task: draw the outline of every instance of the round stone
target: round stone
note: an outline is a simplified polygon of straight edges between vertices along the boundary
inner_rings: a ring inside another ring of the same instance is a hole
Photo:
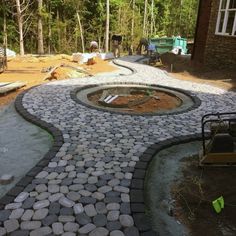
[[[58,175],[58,173],[54,172],[53,172],[49,174],[46,178],[50,180],[55,179]]]
[[[55,185],[52,184],[48,185],[48,192],[52,193],[56,193],[59,192],[60,188],[59,189],[59,185]]]
[[[77,222],[81,225],[86,225],[91,222],[91,218],[89,217],[84,213],[79,213],[81,214],[77,214],[76,217],[76,222]]]
[[[36,210],[33,216],[33,220],[41,220],[45,218],[48,214],[48,209],[47,208],[43,208],[43,209]]]
[[[98,177],[94,176],[92,176],[88,178],[88,183],[90,184],[94,184],[98,182]]]
[[[125,236],[123,232],[119,230],[115,230],[111,232],[110,235],[111,236]]]
[[[47,192],[43,192],[41,193],[37,196],[36,197],[37,200],[43,200],[48,199],[48,198],[51,194]]]
[[[57,167],[57,162],[49,162],[48,166],[49,168],[53,168]]]
[[[60,209],[60,215],[73,215],[74,212],[72,208],[64,207]]]
[[[58,217],[58,221],[65,223],[66,222],[74,222],[75,221],[75,217],[70,215],[61,215]]]
[[[71,222],[67,222],[64,226],[64,231],[75,232],[77,232],[79,228],[79,225],[76,223]]]
[[[100,227],[97,228],[93,230],[93,231],[89,233],[89,236],[106,236],[110,233],[109,232],[106,228]]]
[[[59,235],[63,233],[64,232],[63,228],[63,224],[58,222],[54,223],[53,222],[52,227],[53,232],[55,235]]]
[[[69,190],[68,186],[61,186],[60,188],[60,192],[64,194],[66,194],[70,191]]]
[[[114,191],[125,193],[129,193],[129,188],[121,186],[115,186],[114,189]]]
[[[44,184],[40,184],[36,186],[35,189],[38,193],[46,192],[47,190],[47,186]]]
[[[119,218],[120,212],[118,211],[109,211],[107,216],[107,220],[110,221],[117,221]]]
[[[119,210],[120,208],[120,204],[116,203],[111,203],[107,204],[106,208],[107,206],[107,210],[111,211],[112,210]]]
[[[69,188],[69,190],[74,191],[78,191],[84,189],[84,186],[81,184],[73,184],[75,185],[70,185]]]
[[[125,227],[130,227],[134,225],[134,223],[133,218],[129,215],[120,215],[119,219],[122,226]]]
[[[79,193],[81,195],[87,197],[92,195],[92,193],[86,190],[80,190]]]
[[[113,179],[109,181],[108,184],[108,185],[113,187],[120,184],[120,180],[118,179]]]
[[[11,211],[9,210],[0,210],[0,222],[6,221],[9,217],[11,213]]]
[[[28,209],[32,208],[35,202],[35,198],[31,197],[29,198],[27,198],[22,205],[23,210],[24,209]]]
[[[5,210],[12,210],[20,208],[22,205],[22,203],[9,203],[11,204],[7,204],[5,207]]]
[[[107,217],[105,216],[106,215],[101,214],[97,215],[93,217],[93,223],[98,227],[105,226],[107,222]]]
[[[37,229],[32,231],[31,230],[30,236],[39,236],[48,235],[52,233],[52,229],[49,227],[42,227]]]
[[[79,234],[87,234],[96,228],[97,227],[93,224],[90,223],[85,225],[83,227],[79,228],[79,231],[78,229]]]
[[[34,203],[33,207],[35,210],[47,207],[48,205],[49,207],[50,202],[47,200],[43,200],[41,201],[37,201],[39,202]]]
[[[7,233],[9,233],[14,231],[18,229],[19,227],[19,225],[18,220],[14,219],[11,219],[4,222],[4,228],[6,229]]]
[[[21,208],[17,208],[19,209],[16,209],[12,211],[10,217],[9,215],[9,219],[18,219],[23,215],[24,211],[25,210]]]
[[[26,192],[22,192],[15,198],[14,202],[15,202],[19,203],[25,201],[23,200],[27,200],[26,199],[29,195],[30,194]]]
[[[112,190],[112,187],[108,186],[103,186],[99,188],[98,187],[98,191],[101,193],[106,193]]]
[[[119,221],[111,221],[107,223],[106,228],[110,231],[118,230],[122,228],[122,227]]]
[[[64,194],[60,193],[55,193],[57,194],[52,194],[54,195],[49,196],[49,200],[50,202],[54,202],[58,201],[61,197],[64,197]]]
[[[1,227],[0,228],[0,236],[2,236],[6,235],[6,229]]]
[[[41,171],[41,172],[37,174],[35,178],[46,178],[48,174],[48,172],[46,171]]]
[[[76,233],[70,232],[66,232],[61,235],[63,236],[76,236]]]
[[[53,223],[57,222],[58,218],[56,215],[49,215],[43,219],[42,222],[43,225],[46,226],[52,225]]]
[[[39,228],[40,228],[41,224],[41,222],[39,221],[25,221],[20,223],[22,224],[20,225],[22,230],[33,230]]]
[[[122,192],[121,197],[122,202],[126,202],[126,203],[130,202],[130,196],[127,194],[123,193]]]
[[[97,215],[97,213],[95,209],[94,205],[90,204],[88,206],[87,204],[84,208],[85,212],[89,217],[93,217],[93,216]]]
[[[76,214],[80,214],[80,213],[84,212],[84,209],[82,204],[81,203],[77,203],[79,204],[75,204],[73,207],[75,215]]]
[[[30,221],[33,215],[34,215],[34,211],[30,209],[29,209],[25,211],[21,218],[22,221]]]
[[[104,199],[105,197],[106,196],[102,193],[98,192],[94,192],[92,195],[92,197],[100,201]]]
[[[62,206],[69,207],[73,207],[75,203],[75,202],[72,201],[65,197],[61,197],[59,201],[59,202]]]
[[[107,213],[107,209],[105,203],[101,202],[97,202],[95,205],[96,210],[98,214],[106,214]]]

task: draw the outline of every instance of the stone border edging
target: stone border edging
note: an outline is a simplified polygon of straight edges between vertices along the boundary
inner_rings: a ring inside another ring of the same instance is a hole
[[[114,83],[110,83],[92,84],[78,87],[70,92],[71,99],[80,104],[91,109],[108,112],[114,114],[128,115],[135,116],[142,116],[147,117],[154,116],[173,115],[182,114],[187,112],[198,108],[201,104],[201,100],[195,95],[185,90],[174,88],[172,87],[162,86],[154,84],[137,83],[131,82],[116,82]],[[153,113],[137,114],[127,112],[117,111],[106,110],[106,109],[93,106],[82,101],[77,98],[77,93],[82,90],[93,87],[98,86],[96,87],[110,85],[115,85],[117,84],[130,84],[148,86],[158,87],[160,88],[173,90],[183,94],[187,96],[193,101],[193,105],[187,109],[174,112],[169,113],[171,114],[165,113],[160,114],[156,113]]]
[[[195,134],[193,135],[189,135],[168,139],[159,143],[154,144],[147,148],[140,157],[140,160],[136,163],[133,176],[131,181],[130,194],[130,198],[131,214],[133,217],[135,225],[138,229],[140,233],[140,236],[156,236],[159,234],[152,230],[151,221],[149,217],[145,212],[146,208],[145,207],[145,188],[144,184],[147,171],[152,160],[155,155],[162,150],[170,147],[174,145],[177,145],[197,140],[201,140],[201,134]]]
[[[32,169],[27,172],[24,177],[23,177],[17,182],[15,186],[8,191],[0,200],[0,210],[5,208],[4,207],[4,206],[14,201],[15,197],[21,192],[23,191],[26,186],[30,184],[36,175],[46,166],[47,166],[51,159],[55,157],[56,153],[58,152],[64,141],[62,133],[59,129],[48,123],[44,121],[39,119],[35,116],[31,115],[23,106],[23,105],[22,101],[25,94],[30,90],[39,86],[34,86],[24,91],[16,97],[15,103],[14,101],[16,111],[26,120],[31,123],[36,125],[50,133],[53,136],[54,140],[52,147],[49,150]]]
[[[137,70],[128,66],[120,64],[116,59],[113,59],[112,62],[116,65],[127,69],[131,71],[132,73],[128,75],[119,75],[122,76],[129,76],[137,73]]]

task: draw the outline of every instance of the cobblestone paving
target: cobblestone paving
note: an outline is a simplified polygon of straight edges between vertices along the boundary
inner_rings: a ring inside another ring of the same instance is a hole
[[[132,236],[139,235],[138,231],[134,224],[130,209],[130,185],[135,165],[141,155],[151,144],[160,142],[167,139],[200,132],[200,117],[207,112],[223,112],[235,110],[236,95],[232,92],[227,92],[221,89],[207,85],[178,80],[170,77],[166,73],[155,68],[133,62],[138,57],[130,57],[117,61],[138,71],[132,75],[116,77],[106,77],[100,76],[54,82],[31,89],[23,98],[23,104],[28,112],[49,123],[53,124],[63,132],[64,142],[60,150],[47,166],[35,178],[15,199],[11,204],[6,205],[4,210],[0,211],[0,236],[5,234],[20,235],[60,235],[69,236],[78,235],[101,236],[105,235],[116,236],[128,235]],[[119,115],[88,108],[77,103],[71,99],[70,92],[82,85],[110,82],[134,82],[156,84],[187,90],[202,101],[201,105],[196,109],[179,115],[144,116]]]

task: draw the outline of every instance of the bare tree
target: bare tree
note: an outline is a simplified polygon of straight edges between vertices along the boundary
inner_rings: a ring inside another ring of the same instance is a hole
[[[110,15],[109,17],[110,13],[110,5],[109,0],[106,0],[106,27],[105,42],[105,52],[108,52],[109,50],[109,27]]]
[[[135,22],[134,16],[135,18],[135,0],[133,0],[132,3],[132,15],[131,30],[131,49],[133,54],[133,48],[134,46],[133,47],[134,41],[134,22],[135,24],[134,20]]]
[[[79,12],[77,9],[76,14],[79,25],[80,30],[80,34],[81,40],[83,54],[85,51],[84,38],[83,33],[83,29],[80,18]]]
[[[31,4],[32,5],[34,2],[35,1],[15,0],[16,4],[16,14],[18,26],[19,39],[20,49],[20,54],[22,57],[25,53],[24,48],[24,37],[27,32],[29,29],[32,22],[24,29],[24,24],[26,24],[32,15],[33,14],[32,12],[28,14],[27,11],[27,10]]]
[[[23,29],[23,15],[22,13],[20,0],[16,0],[17,17],[18,25],[19,35],[20,51],[20,55],[23,56],[24,54],[24,44]]]
[[[147,27],[146,29],[147,23],[147,10],[148,0],[145,0],[144,10],[143,25],[143,35],[144,37],[147,36]]]
[[[42,14],[43,0],[38,0],[38,54],[44,54],[44,48],[43,31],[42,18]]]

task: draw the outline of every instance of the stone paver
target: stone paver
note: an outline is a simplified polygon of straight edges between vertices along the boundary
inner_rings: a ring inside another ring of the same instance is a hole
[[[213,112],[225,112],[235,110],[236,93],[228,91],[204,84],[199,84],[186,81],[181,81],[170,77],[163,71],[141,64],[131,63],[139,58],[134,56],[118,62],[134,69],[138,72],[132,75],[116,76],[111,75],[107,76],[99,75],[92,77],[52,82],[29,90],[23,97],[23,107],[32,115],[43,121],[53,125],[63,133],[64,142],[59,150],[46,166],[37,174],[32,182],[10,204],[6,205],[4,210],[0,211],[0,234],[15,232],[20,235],[42,235],[47,234],[71,236],[81,234],[92,236],[101,235],[119,236],[126,235],[139,236],[138,230],[134,225],[134,221],[130,211],[131,181],[133,177],[138,178],[146,173],[141,170],[134,173],[134,168],[143,152],[152,144],[161,142],[171,138],[201,133],[200,121],[203,114]],[[70,95],[72,91],[79,87],[91,84],[108,83],[113,82],[124,82],[153,84],[187,90],[194,96],[198,97],[202,103],[198,108],[180,114],[156,116],[141,116],[121,115],[92,109],[75,102]]]

